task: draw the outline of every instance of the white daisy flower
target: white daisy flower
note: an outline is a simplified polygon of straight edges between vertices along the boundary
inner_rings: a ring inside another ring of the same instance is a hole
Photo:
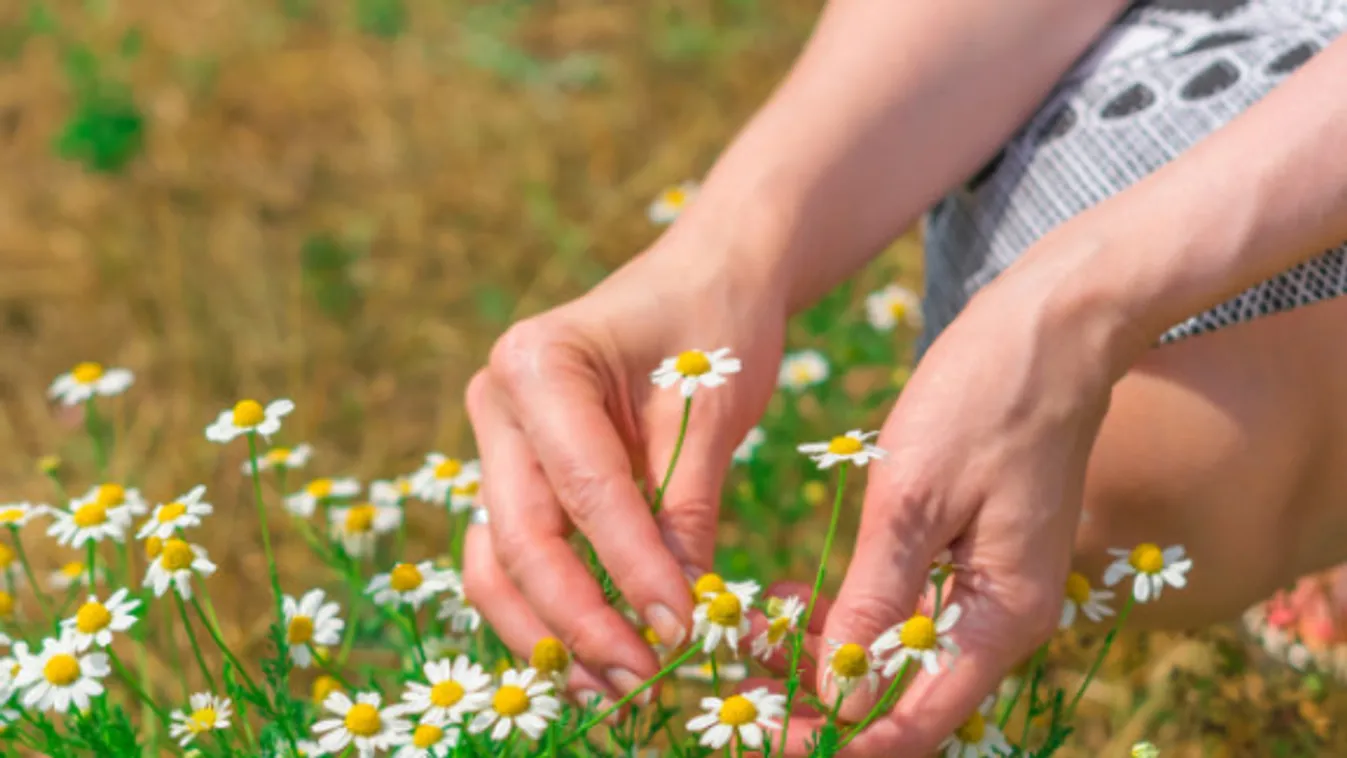
[[[1003,734],[994,723],[989,723],[989,717],[995,704],[995,696],[990,696],[985,699],[977,710],[948,738],[939,746],[944,758],[991,758],[1010,755],[1013,750]]]
[[[826,358],[817,350],[808,349],[786,354],[783,358],[778,374],[778,387],[793,391],[799,391],[824,382],[830,375],[830,366]]]
[[[703,640],[703,653],[710,654],[724,641],[727,648],[737,656],[740,639],[747,634],[751,626],[746,615],[759,588],[755,582],[725,583],[720,591],[711,590],[700,595],[701,600],[695,608],[693,638]],[[697,584],[703,585],[704,576]]]
[[[570,653],[561,641],[554,637],[543,637],[535,643],[529,658],[529,665],[539,676],[550,680],[559,688],[565,687],[572,660]]]
[[[317,742],[309,740],[297,740],[295,746],[298,752],[296,758],[319,758],[327,754]]]
[[[348,478],[321,478],[310,481],[301,491],[286,496],[284,502],[286,508],[290,513],[303,518],[311,517],[321,502],[337,499],[353,498],[359,494],[361,486],[357,479]]]
[[[553,685],[530,668],[522,670],[506,670],[502,676],[501,684],[492,694],[489,706],[478,712],[469,725],[469,731],[475,735],[491,729],[490,738],[498,742],[505,740],[516,728],[535,740],[539,739],[549,723],[558,717],[561,703],[552,695]]]
[[[297,601],[290,595],[283,596],[283,613],[286,626],[290,658],[297,667],[306,668],[311,665],[313,658],[310,647],[337,645],[340,641],[346,623],[339,617],[340,607],[336,602],[324,602],[326,593],[321,589],[313,589],[306,593]]]
[[[354,557],[362,557],[372,554],[378,536],[392,532],[400,525],[403,517],[402,511],[399,507],[367,503],[337,507],[330,510],[330,532],[333,539],[339,541],[348,555]]]
[[[1144,543],[1131,550],[1113,549],[1108,550],[1117,560],[1106,569],[1103,583],[1110,588],[1129,575],[1136,574],[1133,586],[1133,594],[1137,602],[1145,603],[1152,599],[1159,600],[1164,585],[1168,584],[1175,588],[1184,588],[1187,582],[1186,575],[1192,565],[1192,561],[1186,558],[1183,546],[1171,546],[1162,550],[1154,543]]]
[[[77,365],[69,372],[59,375],[49,387],[48,397],[59,400],[65,406],[79,405],[95,396],[114,396],[125,392],[135,380],[131,371],[121,368],[108,369],[96,362],[84,362]]]
[[[18,502],[0,505],[0,526],[18,528],[28,524],[32,519],[50,512],[50,506],[40,504],[36,505],[28,502]]]
[[[692,201],[699,192],[699,184],[691,179],[675,185],[664,188],[647,209],[648,218],[653,223],[660,225],[672,223],[681,213],[688,203]]]
[[[446,729],[427,723],[421,723],[408,735],[404,736],[404,742],[393,755],[393,758],[448,758],[452,750],[457,744],[460,733],[458,729]]]
[[[104,499],[97,496],[89,499],[78,499],[70,502],[68,509],[51,509],[55,520],[48,528],[48,535],[56,537],[59,544],[79,548],[87,542],[98,542],[110,540],[120,543],[125,540],[125,533],[131,522],[132,514],[129,509],[120,506],[110,507]]]
[[[867,650],[861,645],[854,643],[841,643],[831,639],[827,641],[829,651],[824,663],[826,667],[824,677],[835,682],[839,693],[845,696],[854,691],[858,685],[866,684],[872,692],[878,687],[878,674]]]
[[[939,654],[942,649],[955,656],[960,651],[949,635],[950,631],[960,618],[961,608],[955,603],[944,608],[936,620],[921,614],[917,614],[881,634],[871,646],[871,654],[877,660],[883,660],[889,651],[894,651],[885,664],[883,672],[885,677],[892,677],[899,671],[905,659],[913,659],[925,668],[928,673],[935,674],[940,671]]]
[[[1158,747],[1149,741],[1141,741],[1132,745],[1130,752],[1131,758],[1159,758],[1161,753]]]
[[[294,410],[294,403],[288,399],[276,399],[264,407],[255,400],[245,399],[235,404],[233,408],[222,411],[214,423],[207,427],[205,433],[208,440],[223,444],[248,433],[255,433],[267,440],[281,428],[281,419]]]
[[[21,703],[27,708],[64,713],[73,705],[76,710],[83,711],[90,707],[90,699],[105,692],[101,680],[110,673],[108,656],[100,652],[81,652],[71,636],[65,633],[59,638],[48,638],[43,640],[41,653],[30,654],[25,646],[15,646],[19,669],[13,683],[14,687],[22,692]]]
[[[450,509],[452,513],[460,513],[477,505],[481,482],[481,473],[480,466],[473,461],[473,467],[466,470],[459,483],[451,487],[449,496],[450,500]]]
[[[473,497],[464,502],[463,494],[456,494],[453,490],[471,487],[474,498],[476,491],[474,484],[481,481],[480,463],[475,460],[466,461],[445,456],[439,453],[431,453],[426,456],[424,465],[411,476],[411,490],[417,497],[428,503],[440,505],[447,505],[456,511],[464,509],[471,505]]]
[[[757,449],[764,442],[766,437],[764,429],[760,426],[754,426],[747,433],[745,437],[733,452],[733,462],[738,463],[746,463],[752,460]]]
[[[74,586],[89,586],[87,566],[83,561],[69,561],[48,575],[48,583],[53,589],[66,590]],[[96,584],[101,583],[106,579],[106,573],[102,567],[95,567],[94,580]]]
[[[200,501],[206,490],[205,485],[198,485],[175,501],[156,506],[150,518],[137,533],[136,538],[142,540],[154,535],[162,540],[171,537],[176,531],[200,525],[202,517],[209,515],[214,511],[212,505]]]
[[[381,505],[401,505],[406,499],[414,494],[412,476],[399,476],[392,480],[375,480],[370,485],[370,498],[372,502]]]
[[[425,601],[450,588],[454,581],[451,575],[446,574],[435,567],[433,561],[424,561],[418,564],[408,563],[398,563],[390,572],[376,575],[372,579],[365,590],[366,594],[372,595],[376,604],[396,607],[405,603],[418,610]]]
[[[311,445],[304,443],[293,447],[276,446],[270,449],[260,456],[257,462],[257,468],[258,472],[274,469],[289,470],[299,469],[307,464],[313,452]],[[253,464],[252,460],[246,460],[241,467],[244,474],[253,474]]]
[[[489,705],[492,695],[490,690],[491,678],[480,665],[473,662],[465,655],[460,655],[451,660],[446,658],[426,663],[422,670],[426,683],[413,681],[408,683],[402,695],[402,712],[409,715],[416,714],[420,723],[442,726],[458,724]]]
[[[138,618],[132,612],[142,603],[136,599],[128,599],[128,589],[120,588],[105,601],[100,601],[96,595],[91,594],[85,603],[79,607],[75,615],[62,621],[63,632],[71,636],[78,650],[84,651],[92,646],[107,647],[112,643],[114,632],[125,632],[137,622]]]
[[[795,596],[789,596],[785,598],[772,597],[767,600],[767,615],[768,626],[752,643],[752,656],[760,660],[766,660],[776,653],[785,643],[790,635],[797,630],[800,617],[805,609],[805,603]]]
[[[738,373],[741,369],[740,359],[728,357],[730,348],[723,348],[709,352],[694,349],[683,352],[677,356],[665,359],[657,369],[651,373],[651,381],[660,388],[668,388],[678,384],[683,398],[691,397],[698,387],[713,388],[724,384],[730,374]]]
[[[180,747],[186,747],[199,735],[207,731],[229,729],[232,706],[230,699],[226,697],[216,697],[207,691],[190,695],[189,701],[190,709],[181,709],[174,711],[171,715],[170,737],[178,740]]]
[[[353,702],[345,693],[338,691],[329,695],[323,703],[325,709],[338,717],[320,721],[312,727],[314,735],[321,735],[319,745],[326,753],[339,754],[353,743],[359,758],[370,758],[378,752],[387,751],[400,744],[412,727],[410,722],[402,718],[403,712],[397,707],[381,707],[381,695],[376,692],[361,692]]]
[[[799,445],[797,451],[809,455],[821,469],[826,469],[841,461],[852,463],[862,467],[871,461],[884,458],[888,453],[876,446],[868,443],[868,440],[878,435],[878,431],[863,433],[859,430],[852,430],[841,436],[835,437],[828,442],[810,443]]]
[[[867,318],[871,326],[878,330],[891,331],[900,321],[915,329],[921,329],[924,323],[920,297],[913,291],[896,284],[890,284],[884,288],[868,295],[865,302]]]
[[[156,597],[162,597],[172,584],[180,597],[185,600],[192,598],[191,580],[194,574],[207,577],[215,572],[216,566],[209,560],[205,549],[177,538],[171,538],[163,541],[161,551],[157,559],[152,561],[147,570],[143,585],[152,588]]]
[[[675,669],[675,676],[681,680],[708,683],[713,682],[717,677],[722,684],[731,684],[740,682],[747,678],[748,666],[737,661],[717,662],[714,678],[710,661],[708,661],[700,664],[685,664]]]
[[[1068,577],[1065,587],[1065,597],[1059,627],[1065,629],[1073,625],[1078,613],[1082,613],[1092,622],[1100,622],[1104,617],[1112,616],[1115,612],[1105,603],[1114,597],[1114,593],[1109,591],[1098,591],[1091,588],[1088,579],[1082,574],[1073,571]]]
[[[437,612],[437,619],[448,621],[450,626],[450,631],[454,634],[475,633],[481,624],[481,614],[467,599],[459,585],[450,587],[451,595],[443,600]]]
[[[785,696],[780,694],[770,694],[765,686],[741,694],[733,695],[724,699],[713,697],[702,698],[700,704],[705,713],[690,720],[687,725],[688,731],[701,732],[700,745],[717,751],[736,737],[743,748],[750,750],[759,750],[764,745],[765,729],[780,729],[780,724],[775,720],[785,713]]]
[[[97,502],[109,510],[122,510],[133,516],[143,516],[149,512],[148,504],[136,488],[126,488],[118,483],[107,482],[91,488],[81,497],[76,500],[81,503]]]

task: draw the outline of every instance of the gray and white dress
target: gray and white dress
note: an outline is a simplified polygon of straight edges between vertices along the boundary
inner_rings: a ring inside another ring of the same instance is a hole
[[[922,350],[960,313],[970,298],[1051,229],[1148,175],[1248,108],[1347,29],[1347,0],[1145,0],[1135,3],[1093,46],[1002,150],[964,186],[944,198],[926,218],[926,328]],[[1347,293],[1347,245],[1329,251],[1172,327],[1161,340],[1167,342]],[[1331,96],[1347,96],[1346,83]]]

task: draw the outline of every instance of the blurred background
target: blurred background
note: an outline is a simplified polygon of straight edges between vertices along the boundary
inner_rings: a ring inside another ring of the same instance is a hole
[[[52,377],[87,359],[134,370],[137,384],[128,398],[110,404],[119,435],[110,471],[157,503],[204,480],[220,512],[206,546],[222,568],[211,587],[227,633],[245,647],[263,644],[265,571],[240,466],[244,449],[207,444],[201,429],[238,397],[293,397],[300,409],[286,427],[287,439],[316,445],[315,471],[367,479],[412,471],[427,450],[473,455],[461,399],[465,383],[507,324],[582,293],[656,236],[644,208],[663,187],[701,174],[783,74],[809,32],[821,2],[793,0],[500,1],[404,0],[7,0],[0,4],[0,501],[54,498],[34,464],[41,455],[62,455],[73,491],[92,485],[78,416],[55,411],[44,396]],[[1127,637],[1086,702],[1072,754],[1118,754],[1135,739],[1153,739],[1170,755],[1346,755],[1335,721],[1347,711],[1327,680],[1265,663],[1233,626],[1183,636]],[[751,551],[731,519],[725,534],[732,568],[771,554],[769,573],[788,573],[796,546],[811,539],[808,482],[796,482],[801,492],[791,526]],[[869,288],[897,279],[920,289],[919,245],[910,235],[824,307],[852,309]],[[1053,649],[1067,685],[1096,641],[1066,634]],[[873,372],[896,391],[913,334],[904,331],[885,350],[895,364]],[[291,576],[308,570],[300,540],[278,525],[279,560]],[[438,521],[422,529],[430,553],[443,548],[444,528]],[[51,549],[37,558],[49,569],[75,557]]]

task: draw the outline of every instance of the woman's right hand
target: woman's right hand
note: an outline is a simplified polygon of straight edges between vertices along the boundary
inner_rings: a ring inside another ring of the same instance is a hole
[[[567,538],[577,528],[590,542],[625,599],[668,646],[682,643],[690,632],[693,604],[688,581],[712,565],[721,486],[733,451],[762,412],[773,389],[780,361],[787,308],[785,290],[750,271],[732,254],[709,258],[704,246],[679,243],[676,230],[582,298],[513,326],[495,345],[488,364],[468,385],[467,404],[483,464],[483,501],[490,523],[469,528],[464,571],[467,595],[513,651],[527,657],[534,643],[546,635],[560,639],[576,658],[570,683],[584,698],[622,696],[658,671],[658,659],[636,628],[612,606]],[[723,386],[696,391],[685,443],[660,511],[654,516],[648,498],[665,474],[679,431],[684,399],[677,390],[654,387],[649,376],[664,358],[692,349],[709,351],[724,347],[742,361],[742,371]]]

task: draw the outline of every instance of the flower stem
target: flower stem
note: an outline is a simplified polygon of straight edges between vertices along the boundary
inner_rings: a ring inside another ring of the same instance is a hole
[[[656,493],[652,507],[652,512],[658,514],[662,508],[664,496],[672,477],[684,443],[689,423],[693,397],[685,398],[679,431],[666,473],[661,484]]]
[[[211,691],[218,692],[214,679],[206,663],[182,598],[178,592],[171,591],[173,595],[191,647],[196,660]]]
[[[158,717],[161,723],[166,725],[170,722],[168,716],[145,691],[136,679],[121,661],[112,648],[108,646],[106,650],[113,667],[133,694]]]
[[[1069,724],[1074,716],[1075,711],[1086,690],[1098,671],[1108,652],[1135,605],[1135,595],[1129,594],[1127,600],[1119,614],[1116,623],[1109,631],[1099,652],[1067,709],[1064,716],[1064,722]]]
[[[207,617],[197,597],[194,594],[191,600],[193,607],[212,640],[237,671],[247,686],[264,697],[266,693],[256,685],[250,677],[242,664],[230,649],[224,642],[220,633],[211,619]]]
[[[265,505],[262,494],[258,464],[256,431],[248,431],[247,436],[251,474],[256,508],[260,526],[264,553],[268,568],[277,619],[283,617],[282,602],[282,594],[276,565],[272,551]]]
[[[629,703],[670,673],[693,657],[701,649],[697,646],[692,644],[682,655],[678,656],[665,665],[662,669],[649,679],[610,706],[579,726],[570,736],[562,740],[557,747],[562,748],[581,737],[592,728],[597,725]]]
[[[717,659],[714,650],[709,657],[709,662],[711,673],[713,694],[716,698],[721,696],[721,685],[719,676]]]
[[[86,563],[87,585],[92,594],[95,590],[95,571],[97,554],[96,549],[96,542],[92,539],[87,542],[86,555]]]
[[[15,552],[20,562],[26,577],[42,609],[44,616],[51,619],[52,610],[45,592],[38,583],[31,565],[23,548],[18,526],[10,525],[9,529]]]
[[[1048,653],[1048,646],[1045,642],[1036,651],[1024,675],[1021,679],[1013,695],[1006,704],[1003,712],[998,722],[998,729],[1004,731],[1013,712],[1013,708],[1031,679],[1036,682],[1037,673]],[[1031,693],[1028,707],[1031,713],[1034,705],[1035,693]],[[1027,739],[1028,729],[1028,721],[1026,721],[1025,733],[1021,740]]]
[[[891,703],[895,703],[901,694],[900,689],[905,679],[912,659],[907,657],[902,664],[883,696],[877,701],[870,711],[841,742],[839,748],[844,747],[876,720],[885,712]]]
[[[353,686],[340,672],[327,657],[320,656],[319,652],[311,642],[304,643],[313,658],[324,672],[334,678],[348,691],[355,692],[359,689]]]
[[[828,561],[840,518],[841,506],[847,480],[848,464],[844,461],[838,466],[838,480],[830,519],[812,591],[805,611],[798,625],[791,650],[791,659],[786,686],[786,707],[782,722],[780,747],[778,752],[784,754],[786,750],[787,731],[789,726],[794,700],[799,687],[800,674],[799,669],[800,658],[804,647],[805,631],[808,627],[826,576]]]
[[[97,469],[100,478],[105,478],[107,466],[107,454],[102,437],[101,419],[97,411],[94,397],[90,396],[86,401],[84,418],[86,432],[90,439]]]
[[[417,616],[416,611],[409,605],[404,606],[404,614],[408,622],[410,633],[410,637],[419,659],[419,665],[423,666],[426,662],[426,656],[418,627]]]

